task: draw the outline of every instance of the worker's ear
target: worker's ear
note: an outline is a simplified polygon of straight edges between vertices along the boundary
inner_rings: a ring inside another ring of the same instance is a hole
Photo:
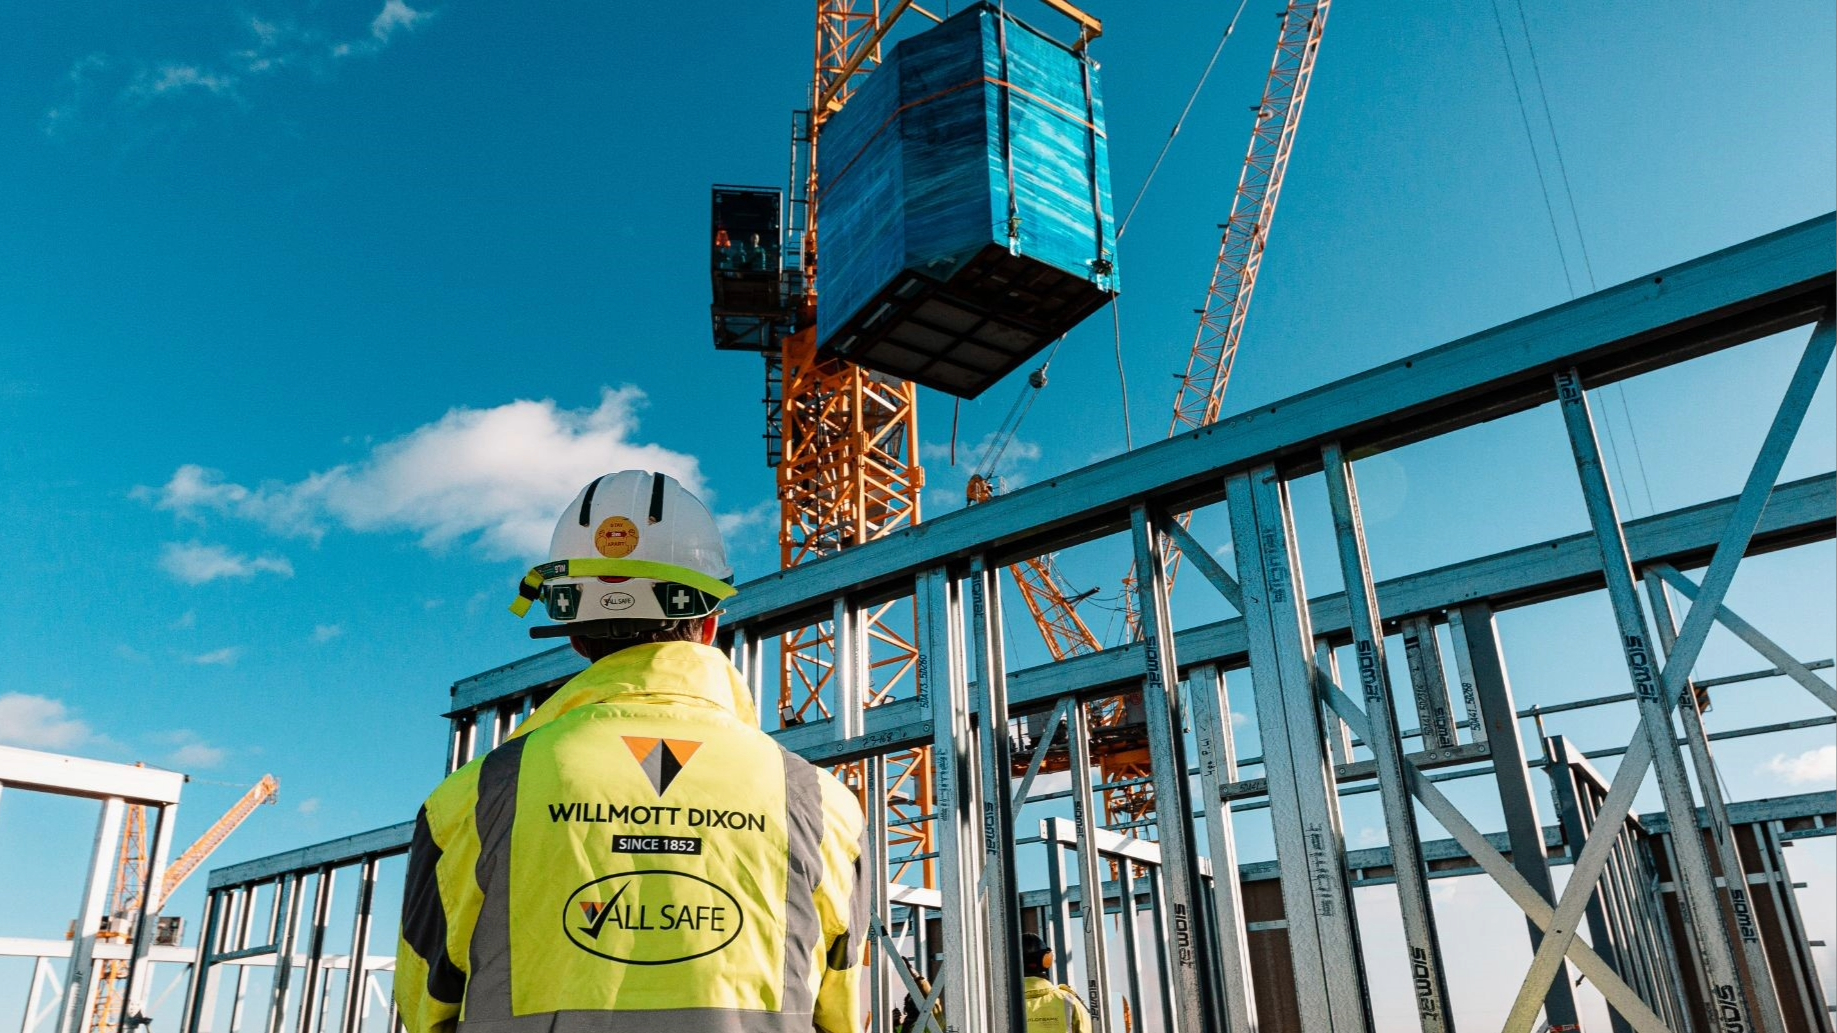
[[[1042,956],[1040,964],[1041,970],[1050,971],[1053,967],[1056,959],[1053,952],[1049,951]]]
[[[718,615],[711,615],[704,618],[700,635],[700,641],[702,645],[713,646],[716,637],[718,625]]]

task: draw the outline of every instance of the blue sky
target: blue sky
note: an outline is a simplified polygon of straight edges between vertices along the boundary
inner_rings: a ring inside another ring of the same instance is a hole
[[[709,347],[705,237],[708,184],[782,180],[790,111],[803,101],[811,47],[808,10],[771,5],[500,5],[362,0],[198,2],[172,7],[81,0],[0,9],[0,584],[15,602],[0,628],[0,741],[192,771],[178,842],[187,843],[264,771],[280,777],[284,793],[217,855],[232,861],[405,819],[440,774],[447,685],[532,650],[504,605],[557,508],[590,476],[618,465],[660,465],[703,487],[729,528],[742,578],[776,564],[757,361]],[[1837,86],[1831,5],[1614,5],[1522,0],[1551,117],[1545,124],[1517,6],[1500,6],[1555,202],[1559,256],[1491,4],[1342,4],[1333,12],[1226,412],[1269,401],[1570,298],[1690,257],[1832,210]],[[1121,337],[1135,444],[1163,436],[1274,40],[1271,12],[1252,6],[1120,245]],[[1583,528],[1555,415],[1545,410],[1475,431],[1463,445],[1427,443],[1365,465],[1381,576]],[[1632,516],[1735,492],[1803,336],[1671,372],[1602,399],[1630,476],[1636,436],[1652,497],[1631,493]],[[1096,3],[1118,207],[1133,199],[1233,7]],[[1071,335],[1007,462],[1012,485],[1120,452],[1124,444],[1112,327],[1103,316]],[[1581,600],[1553,619],[1505,619],[1520,696],[1618,690],[1610,649],[1570,652],[1562,619],[1597,628],[1606,608]],[[1754,619],[1809,657],[1831,655],[1828,545],[1767,568],[1801,583],[1794,603],[1754,579],[1736,584]],[[920,404],[931,513],[955,509],[975,446],[1008,412],[1018,381],[963,406],[959,468],[947,466],[951,400],[927,393]],[[0,837],[23,827],[81,846],[90,819],[8,797]],[[1769,762],[1830,744],[1823,733],[1730,752],[1730,781],[1762,793]],[[1828,375],[1787,477],[1831,469],[1834,408]],[[60,890],[1,911],[0,935],[57,935],[68,912]],[[1101,544],[1065,558],[1074,581],[1109,585],[1123,569]],[[1302,502],[1312,590],[1338,577]],[[1718,638],[1703,661],[1725,674],[1751,662]],[[0,872],[33,870],[16,849],[0,846]],[[1554,124],[1571,190],[1555,178]]]

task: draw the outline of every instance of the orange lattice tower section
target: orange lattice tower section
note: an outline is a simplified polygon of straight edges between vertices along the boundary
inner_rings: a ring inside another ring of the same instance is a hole
[[[919,521],[923,470],[917,463],[918,437],[915,385],[817,355],[814,324],[819,199],[815,155],[824,125],[848,100],[854,76],[875,66],[887,28],[875,3],[819,0],[817,16],[813,102],[797,165],[805,181],[794,185],[794,203],[803,203],[801,238],[797,243],[802,277],[800,329],[784,338],[781,355],[782,399],[782,458],[778,466],[781,562],[787,568],[885,535]],[[934,809],[929,749],[888,756],[889,854],[921,858],[924,885],[935,886],[931,826],[922,818]],[[829,715],[824,696],[835,670],[835,629],[827,623],[784,637],[781,661],[780,712],[790,722]],[[897,695],[912,682],[917,655],[914,618],[910,605],[894,602],[866,613],[861,632],[868,651],[869,684],[860,695],[869,708]],[[840,773],[857,791],[866,791],[861,769],[853,765]]]

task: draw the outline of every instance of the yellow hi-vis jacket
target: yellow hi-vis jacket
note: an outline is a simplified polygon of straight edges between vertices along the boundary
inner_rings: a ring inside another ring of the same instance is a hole
[[[433,793],[418,817],[409,856],[395,984],[400,1016],[409,1033],[856,1033],[863,1027],[858,992],[870,894],[859,891],[863,822],[857,801],[834,777],[789,753],[758,729],[747,687],[721,652],[698,644],[677,642],[634,647],[606,657],[563,686],[500,746],[454,773]]]
[[[1047,979],[1035,976],[1027,976],[1022,980],[1027,1033],[1091,1033],[1092,1024],[1089,1013],[1080,997],[1069,986],[1055,985]]]

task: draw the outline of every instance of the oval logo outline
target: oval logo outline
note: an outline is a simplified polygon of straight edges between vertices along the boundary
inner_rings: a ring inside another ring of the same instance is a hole
[[[627,592],[611,592],[601,596],[600,603],[603,608],[610,611],[622,611],[630,608],[635,605],[635,598]]]
[[[745,911],[733,894],[712,881],[690,873],[664,869],[647,869],[612,874],[595,879],[577,888],[564,904],[561,919],[565,934],[576,947],[590,954],[607,960],[625,964],[649,966],[677,964],[698,959],[719,952],[733,943],[744,929],[746,918]],[[730,902],[739,919],[730,935],[718,944],[700,952],[669,959],[645,960],[618,957],[583,943],[577,936],[577,930],[570,920],[576,901],[587,891],[598,885],[620,879],[640,879],[651,876],[686,879],[705,885]]]

